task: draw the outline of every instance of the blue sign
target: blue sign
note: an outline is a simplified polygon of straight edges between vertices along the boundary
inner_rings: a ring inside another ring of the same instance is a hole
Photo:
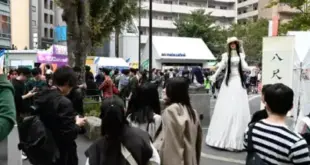
[[[166,56],[173,57],[184,57],[187,55],[184,53],[162,53],[161,55],[165,57],[165,56],[168,57]]]
[[[62,42],[67,41],[67,26],[58,26],[56,27],[55,28],[55,38],[56,42]]]

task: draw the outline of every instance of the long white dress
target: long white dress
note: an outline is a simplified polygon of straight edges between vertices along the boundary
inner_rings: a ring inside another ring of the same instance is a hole
[[[235,151],[244,149],[243,145],[244,133],[250,120],[250,111],[249,107],[247,91],[242,86],[238,67],[241,58],[242,69],[245,71],[249,70],[248,64],[246,63],[244,54],[240,54],[240,58],[235,51],[232,51],[231,64],[231,72],[228,85],[227,87],[226,83],[225,78],[222,84],[219,92],[218,97],[213,114],[206,138],[206,144],[213,147]],[[227,53],[222,55],[222,60],[218,69],[212,77],[215,79],[218,74],[224,69],[226,69],[228,60]]]

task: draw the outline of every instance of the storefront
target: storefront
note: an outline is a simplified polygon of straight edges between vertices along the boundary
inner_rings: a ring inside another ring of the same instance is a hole
[[[214,56],[202,39],[198,38],[175,37],[159,36],[153,36],[153,49],[152,67],[158,69],[177,68],[194,67],[196,66],[207,67],[210,60],[215,60]],[[144,65],[145,61],[149,61],[149,45],[148,41],[145,48],[143,53],[141,59],[142,66],[146,69],[148,69],[148,65]]]

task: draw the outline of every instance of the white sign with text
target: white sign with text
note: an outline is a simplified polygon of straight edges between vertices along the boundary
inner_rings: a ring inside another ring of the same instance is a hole
[[[294,56],[295,58],[294,53],[295,53],[294,48],[295,40],[294,42],[294,37],[290,36],[286,36],[282,37],[267,37],[263,39],[263,49],[262,72],[262,80],[263,84],[283,83],[284,84],[290,87],[294,86],[293,85],[293,80]]]

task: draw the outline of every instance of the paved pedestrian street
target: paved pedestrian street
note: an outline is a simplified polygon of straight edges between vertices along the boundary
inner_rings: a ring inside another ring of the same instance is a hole
[[[238,153],[220,150],[209,147],[205,145],[204,140],[208,130],[208,128],[204,126],[203,131],[204,135],[203,140],[201,158],[201,165],[237,165],[244,164],[245,156],[246,158],[246,153],[244,152],[240,152]],[[79,165],[85,165],[85,161],[86,159],[84,153],[84,152],[91,143],[92,142],[88,140],[83,136],[82,135],[77,139],[78,151],[79,161]],[[0,143],[0,165],[7,165],[7,142],[5,139],[4,141]],[[260,109],[260,96],[256,95],[253,95],[249,96],[249,101],[251,110],[251,114]],[[211,103],[211,107],[213,110],[216,99],[212,99]],[[23,165],[30,165],[29,161],[25,161],[24,160]]]

